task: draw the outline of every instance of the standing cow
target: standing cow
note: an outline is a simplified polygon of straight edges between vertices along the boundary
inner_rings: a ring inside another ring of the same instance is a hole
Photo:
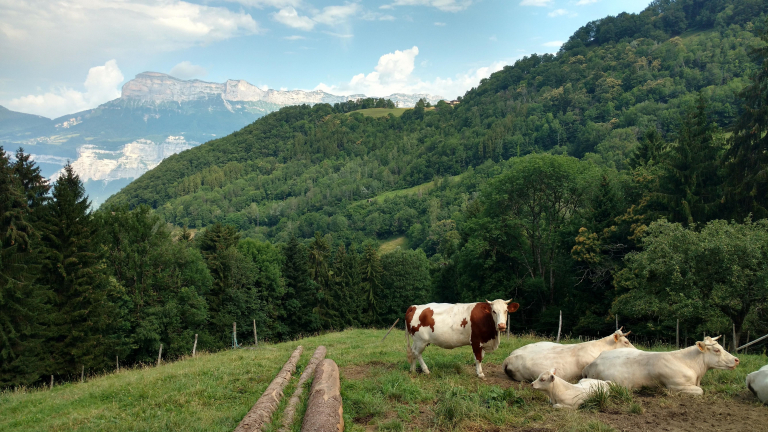
[[[500,342],[498,332],[505,330],[508,313],[515,313],[518,309],[520,304],[502,300],[491,301],[460,304],[448,304],[434,303],[410,306],[406,312],[406,345],[411,372],[415,372],[417,359],[424,373],[429,375],[429,370],[422,357],[422,352],[430,344],[449,349],[470,345],[474,353],[477,375],[484,379],[481,364],[485,351],[489,353],[495,350]],[[414,339],[411,347],[410,335]]]
[[[735,369],[739,363],[739,359],[730,354],[717,342],[717,338],[705,337],[704,341],[699,341],[692,347],[670,352],[649,352],[637,350],[617,350],[602,353],[598,358],[584,369],[583,377],[611,381],[629,388],[639,388],[645,386],[663,385],[671,391],[695,395],[702,395],[703,391],[699,386],[706,371],[710,369]]]
[[[583,369],[598,357],[602,352],[622,348],[635,348],[626,338],[632,332],[622,333],[623,327],[611,335],[598,340],[576,344],[561,344],[550,342],[540,342],[527,345],[513,351],[503,363],[503,369],[508,376],[517,381],[533,381],[543,373],[553,368],[557,369],[559,377],[567,381],[574,382],[581,379]]]

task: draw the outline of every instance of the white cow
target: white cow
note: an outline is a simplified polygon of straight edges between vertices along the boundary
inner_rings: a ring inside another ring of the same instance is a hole
[[[551,342],[540,342],[524,346],[514,351],[510,355],[503,363],[503,369],[509,377],[517,381],[533,381],[542,373],[553,368],[557,369],[559,378],[572,382],[581,379],[583,369],[598,357],[602,352],[619,348],[635,348],[626,337],[632,332],[622,333],[623,327],[611,335],[598,340],[576,344],[559,344]]]
[[[746,380],[746,384],[749,390],[763,403],[768,404],[768,364],[760,369],[747,375]]]
[[[429,370],[422,357],[422,352],[430,344],[449,349],[471,345],[475,358],[477,377],[484,378],[481,363],[485,352],[491,352],[499,346],[498,332],[505,330],[508,313],[516,312],[520,304],[502,300],[486,301],[486,302],[459,304],[446,304],[434,303],[410,306],[406,312],[406,346],[411,372],[415,372],[416,360],[420,363],[423,372],[429,375]],[[413,344],[410,343],[409,336],[413,336]]]
[[[572,384],[556,375],[556,369],[552,369],[548,371],[542,372],[532,384],[533,388],[547,394],[554,408],[566,408],[577,409],[589,397],[590,393],[601,387],[607,393],[611,382],[586,378],[579,381],[578,384]]]
[[[702,395],[703,391],[699,386],[706,371],[710,369],[734,369],[739,363],[739,359],[730,354],[717,342],[717,338],[705,337],[704,341],[699,341],[692,347],[670,352],[648,352],[637,350],[619,350],[602,353],[598,358],[584,369],[583,377],[608,380],[630,388],[639,388],[645,386],[663,385],[671,391],[695,395]]]

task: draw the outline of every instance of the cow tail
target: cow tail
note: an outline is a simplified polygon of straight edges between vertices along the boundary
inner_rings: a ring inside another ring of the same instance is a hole
[[[413,351],[412,351],[409,334],[409,323],[406,322],[405,329],[406,347],[407,357],[409,364],[412,364],[414,359]]]

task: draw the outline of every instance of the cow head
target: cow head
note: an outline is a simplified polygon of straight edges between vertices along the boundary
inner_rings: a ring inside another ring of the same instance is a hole
[[[519,303],[511,303],[511,299],[507,301],[499,299],[492,301],[485,300],[490,305],[494,322],[498,331],[502,331],[506,330],[506,325],[508,313],[513,313],[517,311],[519,307]]]
[[[630,333],[631,335],[631,331],[624,333],[622,332],[623,328],[622,327],[614,333],[611,340],[614,345],[614,349],[623,348],[636,348],[628,341],[627,337]]]
[[[735,369],[739,363],[739,359],[726,351],[720,344],[715,341],[721,337],[719,336],[715,338],[705,337],[703,341],[696,342],[696,345],[703,357],[704,363],[708,368],[721,369]]]
[[[532,383],[532,387],[537,390],[544,390],[549,388],[555,380],[556,374],[556,369],[553,368],[548,371],[542,372],[536,380]]]

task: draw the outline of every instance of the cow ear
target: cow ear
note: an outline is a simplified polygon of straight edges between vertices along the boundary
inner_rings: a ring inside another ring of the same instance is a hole
[[[619,341],[619,335],[615,333],[614,332],[613,338],[614,336],[614,341],[617,342]]]
[[[704,352],[706,348],[706,344],[704,342],[698,341],[697,340],[696,345],[701,352]]]
[[[511,303],[507,305],[507,309],[509,313],[513,313],[516,312],[519,308],[519,303]]]
[[[549,381],[554,382],[555,378],[555,376],[553,373],[550,377]]]

